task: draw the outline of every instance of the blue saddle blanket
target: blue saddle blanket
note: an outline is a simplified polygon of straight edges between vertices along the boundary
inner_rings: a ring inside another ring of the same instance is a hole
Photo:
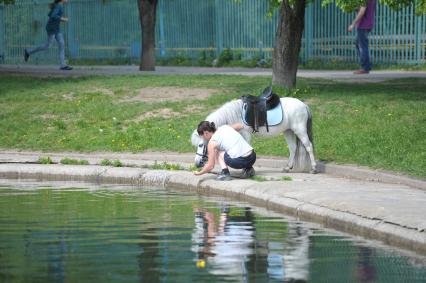
[[[279,103],[276,107],[267,111],[267,118],[268,126],[275,126],[283,122],[283,112],[281,103]],[[246,109],[247,108],[243,107],[242,112],[242,119],[245,125],[249,125],[245,119],[246,115]]]

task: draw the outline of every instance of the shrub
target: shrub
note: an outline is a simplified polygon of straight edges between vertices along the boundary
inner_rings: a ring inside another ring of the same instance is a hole
[[[227,48],[220,53],[220,54],[217,61],[217,66],[223,66],[232,61],[233,59],[233,57],[231,49]]]

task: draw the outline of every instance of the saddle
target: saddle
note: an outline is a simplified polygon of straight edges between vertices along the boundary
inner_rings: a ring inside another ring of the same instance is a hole
[[[282,112],[280,99],[278,95],[272,92],[272,87],[270,86],[263,91],[261,95],[257,96],[248,95],[246,96],[242,96],[241,99],[243,100],[242,119],[245,124],[252,127],[254,132],[258,132],[260,126],[266,126],[267,132],[269,132],[269,126],[277,125],[282,122]]]

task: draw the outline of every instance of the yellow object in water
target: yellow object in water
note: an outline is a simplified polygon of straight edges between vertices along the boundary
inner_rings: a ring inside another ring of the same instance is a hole
[[[197,267],[200,268],[204,268],[205,266],[205,261],[203,260],[198,260],[196,264]]]

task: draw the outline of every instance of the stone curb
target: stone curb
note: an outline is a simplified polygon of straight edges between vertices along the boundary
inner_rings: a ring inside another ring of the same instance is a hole
[[[41,181],[86,181],[104,183],[143,185],[167,187],[204,194],[217,194],[249,201],[259,205],[295,216],[301,219],[320,223],[327,227],[373,239],[380,240],[386,244],[411,250],[426,255],[426,234],[424,230],[420,231],[407,227],[385,222],[379,219],[371,219],[348,212],[344,212],[297,200],[293,198],[280,196],[277,192],[277,187],[273,186],[279,182],[268,182],[268,186],[260,186],[258,182],[250,180],[242,180],[226,182],[218,182],[212,179],[212,174],[196,177],[191,172],[181,171],[149,170],[150,169],[96,166],[66,165],[13,164],[0,164],[0,178],[15,179],[35,179]]]
[[[94,165],[99,164],[102,159],[119,159],[124,165],[151,165],[157,162],[174,162],[182,164],[191,165],[195,154],[183,153],[176,153],[170,152],[164,153],[156,152],[136,154],[125,154],[99,153],[95,154],[73,153],[54,153],[32,152],[4,151],[0,151],[0,163],[37,163],[40,156],[44,157],[49,156],[55,163],[59,163],[62,158],[66,158],[83,159],[88,160],[90,164]],[[388,172],[380,170],[375,170],[365,167],[350,165],[341,165],[330,163],[318,162],[317,168],[319,173],[324,173],[332,176],[353,179],[393,184],[399,184],[426,191],[426,180],[411,177],[392,172]],[[256,160],[256,167],[276,168],[281,169],[288,160],[284,158],[270,157],[261,157]]]

